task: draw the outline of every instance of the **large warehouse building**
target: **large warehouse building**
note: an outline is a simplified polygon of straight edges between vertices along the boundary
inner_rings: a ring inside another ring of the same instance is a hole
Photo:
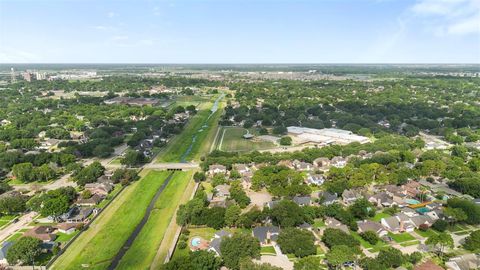
[[[357,135],[352,133],[351,131],[332,128],[318,129],[309,128],[293,126],[287,128],[289,134],[295,137],[295,139],[302,143],[309,143],[307,142],[322,144],[322,145],[335,144],[348,144],[354,142],[358,142],[362,144],[370,142],[370,139],[367,137]]]

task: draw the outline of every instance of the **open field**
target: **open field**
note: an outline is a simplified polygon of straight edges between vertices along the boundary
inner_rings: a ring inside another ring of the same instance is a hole
[[[112,259],[132,232],[143,216],[149,203],[158,189],[170,173],[165,171],[151,171],[143,173],[144,177],[126,188],[90,226],[90,228],[80,235],[70,247],[66,249],[65,253],[56,260],[51,269],[81,269],[83,265],[87,265],[89,269],[106,269]]]
[[[242,136],[247,133],[247,129],[240,127],[223,127],[220,131],[219,136],[216,143],[216,149],[223,151],[232,152],[245,152],[257,150],[262,150],[274,148],[277,146],[274,143],[266,141],[261,141],[254,138],[249,140],[243,138]],[[258,135],[255,129],[249,129],[250,134]]]
[[[178,206],[179,205],[189,183],[193,183],[192,179],[193,171],[188,172],[176,172],[156,202],[154,210],[152,210],[150,217],[146,224],[118,265],[117,269],[147,269],[153,261],[166,232]],[[162,263],[168,249],[168,246],[161,262]],[[169,236],[173,237],[175,232],[173,232]],[[189,190],[192,191],[192,186]]]
[[[210,104],[211,106],[211,97],[210,97],[194,95],[192,96],[180,96],[176,97],[174,103],[171,105],[176,106],[183,106],[185,107],[191,105],[195,105],[199,110],[207,109]]]
[[[406,232],[402,233],[398,233],[396,234],[392,233],[388,233],[388,237],[389,235],[394,241],[398,243],[402,243],[410,241],[416,240],[413,236]]]
[[[209,110],[202,110],[192,117],[179,135],[175,136],[164,149],[159,152],[157,162],[180,162],[184,153],[186,153],[190,146],[193,137],[197,136],[188,155],[186,155],[185,160],[188,161],[198,159],[202,154],[207,153],[214,138],[218,124],[218,120],[222,113],[222,110],[224,106],[224,102],[220,102],[220,108],[209,118],[211,111]],[[206,124],[207,128],[201,128]]]

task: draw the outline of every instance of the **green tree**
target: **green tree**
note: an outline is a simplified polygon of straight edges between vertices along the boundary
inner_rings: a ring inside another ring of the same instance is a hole
[[[288,136],[285,136],[281,138],[280,141],[280,145],[282,145],[287,146],[292,144],[292,138]]]
[[[279,234],[277,242],[281,249],[283,253],[288,254],[295,254],[296,257],[304,257],[316,254],[316,247],[314,243],[315,239],[314,235],[309,231],[299,229],[295,228],[285,228]]]
[[[225,224],[228,226],[233,227],[231,226],[236,226],[241,213],[241,208],[237,205],[233,204],[235,205],[231,205],[226,209],[225,216]]]
[[[32,237],[22,237],[12,245],[8,250],[6,258],[10,265],[14,265],[20,262],[20,263],[29,264],[34,263],[35,259],[41,254],[41,247],[40,249],[41,242],[40,240]]]
[[[240,270],[282,270],[282,268],[273,266],[272,265],[267,263],[263,263],[261,264],[252,262],[252,260],[248,258],[247,258],[240,260]]]
[[[340,269],[341,267],[344,263],[353,261],[357,258],[356,257],[354,250],[350,247],[345,245],[339,245],[332,247],[329,251],[325,256],[326,260],[327,260],[329,265],[330,265],[336,269]]]
[[[260,254],[260,244],[258,240],[251,235],[243,234],[234,234],[232,237],[223,239],[220,245],[220,249],[225,266],[231,269],[237,270],[239,267],[240,260],[244,258],[259,258]]]
[[[299,259],[294,262],[294,270],[316,270],[320,269],[320,258],[315,256],[308,256]]]
[[[271,211],[270,216],[272,219],[273,223],[282,227],[292,227],[297,226],[305,222],[305,217],[303,212],[300,206],[298,206],[295,202],[287,200],[283,200],[276,204]]]
[[[435,249],[439,256],[443,257],[444,253],[447,248],[452,248],[454,247],[454,243],[453,239],[449,233],[445,232],[442,233],[429,236],[425,242],[426,245],[431,246]]]
[[[392,247],[388,247],[386,248],[381,250],[377,256],[377,260],[384,266],[388,268],[395,268],[400,266],[405,262],[405,258],[400,250],[396,249]]]
[[[129,150],[121,160],[121,164],[131,167],[134,167],[143,163],[146,162],[145,157],[141,152],[133,150]]]
[[[466,237],[464,245],[463,245],[465,249],[475,252],[480,251],[480,230],[478,230],[473,232],[467,237]]]
[[[33,167],[32,163],[26,162],[27,163],[23,163],[15,164],[12,168],[12,173],[19,181],[24,182],[31,182],[35,180],[34,177]]]

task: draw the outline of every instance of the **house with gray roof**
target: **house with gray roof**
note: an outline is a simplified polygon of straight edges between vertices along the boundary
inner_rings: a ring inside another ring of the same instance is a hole
[[[342,199],[344,204],[348,205],[353,203],[354,202],[358,199],[362,197],[362,194],[355,190],[352,189],[348,190],[344,190],[342,194]]]
[[[451,258],[445,264],[448,270],[473,270],[480,269],[480,254],[465,254],[460,256]]]
[[[275,244],[277,239],[280,232],[280,228],[276,226],[258,226],[260,227],[255,227],[252,231],[253,236],[259,240],[259,241],[262,246],[266,245]]]
[[[383,192],[376,193],[368,198],[368,201],[375,205],[379,207],[389,207],[396,203],[393,200],[392,196],[391,196],[386,192],[385,191]]]
[[[320,200],[321,200],[323,205],[330,205],[339,201],[338,198],[337,194],[333,194],[326,191],[322,192],[319,192],[318,197],[319,195]]]
[[[359,231],[363,233],[367,231],[371,231],[375,233],[380,237],[382,237],[388,234],[388,231],[378,222],[376,222],[368,220],[363,220],[365,221],[358,221],[357,223]]]
[[[4,242],[3,242],[0,248],[0,264],[4,265],[8,264],[7,259],[6,261],[6,256],[9,249],[13,244],[14,243],[10,241],[6,241]]]
[[[222,184],[224,185],[219,185],[214,188],[216,193],[215,192],[216,197],[229,197],[230,195],[230,186],[228,185]]]
[[[301,206],[305,206],[310,205],[311,201],[311,197],[309,196],[296,196],[292,199],[297,205]]]

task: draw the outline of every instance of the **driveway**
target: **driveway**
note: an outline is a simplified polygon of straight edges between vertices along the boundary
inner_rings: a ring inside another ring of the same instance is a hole
[[[32,211],[18,218],[20,219],[15,223],[11,223],[3,229],[0,232],[0,242],[4,241],[7,238],[12,234],[28,225],[33,219],[37,214],[37,213]]]
[[[274,266],[279,267],[286,270],[293,270],[293,267],[294,263],[290,261],[286,255],[282,254],[282,253],[278,245],[273,246],[277,254],[277,255],[273,256],[269,255],[264,255],[260,257],[260,260],[254,260],[254,262],[261,263],[268,263]]]

